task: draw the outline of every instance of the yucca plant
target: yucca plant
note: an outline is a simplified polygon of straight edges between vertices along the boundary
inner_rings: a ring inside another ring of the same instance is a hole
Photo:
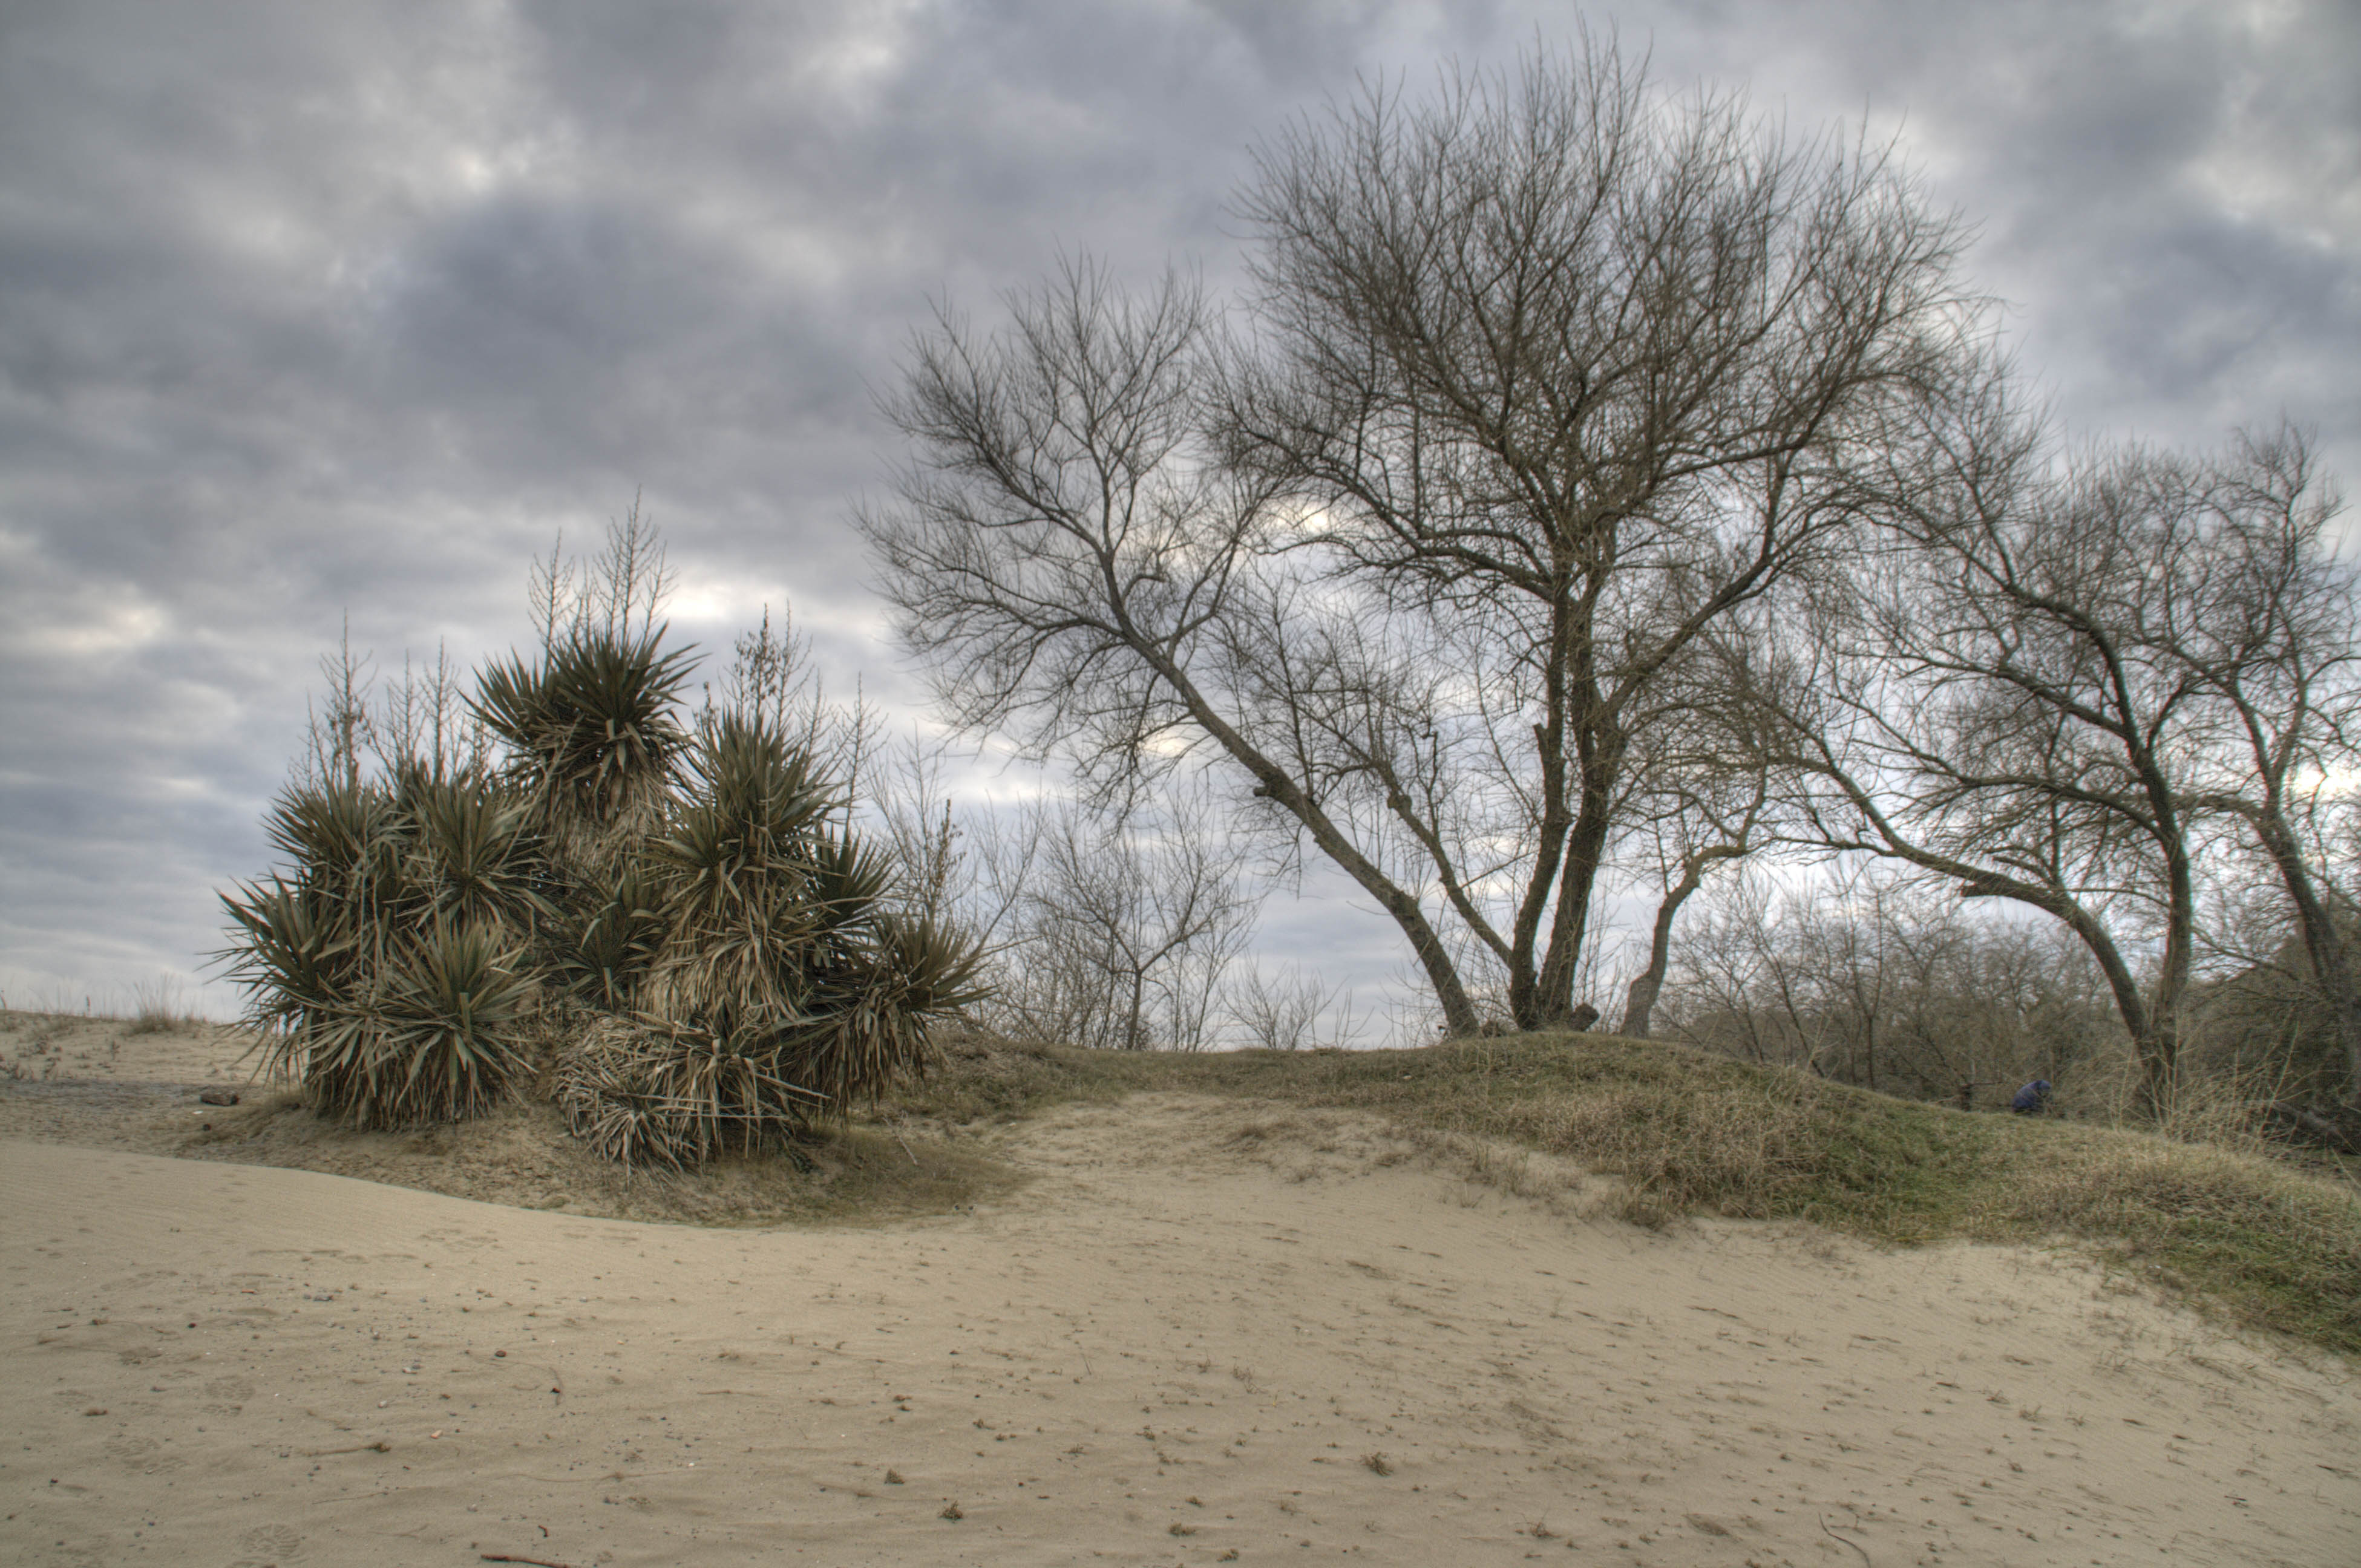
[[[645,847],[645,875],[661,888],[659,940],[633,1022],[605,1025],[567,1066],[565,1097],[577,1131],[615,1159],[678,1165],[795,1131],[924,1069],[928,1024],[974,998],[974,949],[932,924],[900,924],[887,907],[888,863],[826,824],[838,798],[806,754],[763,721],[726,715],[704,725],[690,763],[690,784],[666,828]]]
[[[664,650],[664,627],[636,635],[581,627],[551,643],[536,664],[512,655],[482,671],[471,710],[509,750],[508,780],[524,792],[559,861],[585,874],[605,873],[658,823],[689,737],[676,716],[693,658],[691,650]]]
[[[268,1068],[303,1080],[322,1110],[362,1128],[460,1117],[486,1110],[528,1072],[531,1041],[570,1029],[557,1063],[561,1096],[577,1132],[612,1158],[680,1167],[796,1131],[924,1068],[929,1024],[975,997],[976,951],[945,928],[895,916],[889,862],[833,825],[844,801],[778,720],[710,714],[693,733],[679,718],[691,657],[645,623],[585,614],[548,638],[537,660],[511,656],[482,670],[469,710],[506,753],[496,769],[392,761],[382,779],[363,779],[350,732],[341,769],[318,771],[274,802],[266,828],[284,869],[224,895],[232,939],[221,956],[266,1038]],[[543,577],[555,607],[563,575]]]
[[[522,1031],[534,986],[531,974],[518,971],[523,949],[485,927],[438,925],[425,931],[399,935],[360,993],[316,1025],[302,1044],[304,1080],[323,1109],[359,1128],[385,1127],[463,1119],[489,1111],[503,1098],[527,1064]]]
[[[800,1081],[839,1106],[877,1097],[903,1077],[923,1070],[931,1026],[982,998],[980,948],[933,919],[909,920],[889,911],[874,911],[847,962],[813,990],[805,1023],[790,1030],[784,1059]]]
[[[588,1030],[566,1064],[560,1097],[575,1132],[603,1157],[625,1165],[659,1164],[679,1170],[735,1147],[749,1151],[766,1136],[794,1131],[830,1109],[825,1096],[779,1075],[774,1041],[644,1017],[604,1017]]]
[[[664,934],[652,978],[651,1006],[666,1016],[730,1034],[740,1022],[791,1016],[800,1010],[806,969],[825,913],[811,897],[814,839],[837,797],[815,772],[808,756],[790,746],[774,728],[759,720],[727,715],[703,725],[690,764],[691,779],[672,822],[646,847],[646,864],[664,885]]]
[[[583,1005],[598,1012],[627,1013],[638,1005],[640,994],[662,941],[664,920],[656,906],[660,896],[642,861],[633,858],[602,882],[591,881],[578,889],[564,918],[551,929],[548,946],[552,978]]]
[[[547,876],[524,805],[481,779],[436,777],[422,768],[398,767],[391,785],[347,780],[287,791],[273,805],[267,833],[289,864],[286,872],[223,896],[233,938],[220,958],[248,997],[247,1019],[264,1033],[266,1071],[302,1080],[324,1111],[357,1126],[379,1127],[474,1114],[499,1100],[522,1067],[525,1017],[535,986],[529,947],[554,913],[539,888]]]

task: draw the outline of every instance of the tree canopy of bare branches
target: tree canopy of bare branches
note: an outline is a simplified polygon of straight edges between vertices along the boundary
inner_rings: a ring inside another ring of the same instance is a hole
[[[1939,379],[1979,319],[1952,278],[1959,231],[1880,156],[1831,142],[1786,143],[1729,100],[1664,101],[1608,41],[1535,57],[1509,76],[1455,75],[1417,104],[1386,88],[1268,142],[1237,205],[1255,233],[1254,289],[1234,334],[1187,279],[1130,296],[1086,260],[1009,302],[1005,326],[983,333],[946,310],[918,340],[886,411],[914,445],[893,502],[862,513],[906,640],[928,659],[948,715],[1111,780],[1210,749],[1262,803],[1263,820],[1335,862],[1400,926],[1454,1034],[1474,1031],[1487,987],[1523,1027],[1566,1022],[1599,872],[1631,795],[1636,724],[1680,721],[1659,699],[1687,647],[1848,534],[1862,504],[1855,471],[1895,434],[1894,404]]]
[[[2356,612],[2350,571],[2326,546],[2323,529],[2334,510],[2298,437],[2243,438],[2227,453],[2198,459],[2129,446],[2063,455],[2049,424],[2017,406],[1997,367],[1924,405],[1928,439],[1906,447],[1925,466],[1890,474],[1880,512],[1888,546],[1819,601],[1818,645],[1763,694],[1786,723],[1787,756],[1816,782],[1805,818],[1818,847],[1884,857],[1952,882],[1961,897],[2011,899],[2062,921],[2094,957],[2140,1056],[2151,1110],[2170,1089],[2202,930],[2200,857],[2211,843],[2241,841],[2268,859],[2322,984],[2351,1007],[2351,962],[2324,894],[2316,795],[2353,757]]]
[[[2361,858],[2334,847],[2338,828],[2348,821],[2361,748],[2361,569],[2335,549],[2328,529],[2341,508],[2335,489],[2322,478],[2301,434],[2284,429],[2267,436],[2242,434],[2228,454],[2207,462],[2150,454],[2144,464],[2154,507],[2173,521],[2174,561],[2185,580],[2150,632],[2162,652],[2196,685],[2213,723],[2213,743],[2195,764],[2191,807],[2230,820],[2278,883],[2305,962],[2295,977],[2325,1008],[2356,1105],[2361,1105]]]

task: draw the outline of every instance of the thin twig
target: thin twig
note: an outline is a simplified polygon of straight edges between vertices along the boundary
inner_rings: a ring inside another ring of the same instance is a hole
[[[318,1457],[366,1452],[388,1453],[391,1450],[390,1442],[380,1440],[374,1442],[324,1450],[306,1451],[304,1457]]]
[[[536,1568],[572,1568],[572,1565],[549,1560],[533,1559],[527,1557],[491,1553],[479,1553],[480,1560],[485,1562],[533,1565]]]
[[[1818,1516],[1820,1527],[1826,1534],[1860,1552],[1865,1563],[1874,1568],[1873,1562],[1864,1547],[1848,1537],[1839,1534],[1828,1526],[1824,1515]]]

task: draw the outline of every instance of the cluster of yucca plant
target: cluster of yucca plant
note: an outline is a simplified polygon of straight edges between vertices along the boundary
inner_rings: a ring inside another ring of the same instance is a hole
[[[233,924],[228,972],[248,991],[251,1020],[264,1028],[269,1069],[306,1082],[324,1111],[359,1126],[375,1127],[474,1115],[503,1096],[527,1061],[523,1036],[533,1004],[535,933],[551,918],[546,862],[523,801],[482,775],[441,776],[421,767],[401,767],[384,783],[351,777],[297,785],[277,798],[267,823],[270,841],[292,870],[224,896]]]
[[[471,710],[504,753],[499,767],[452,773],[398,762],[386,783],[348,776],[291,788],[272,807],[271,841],[292,870],[224,897],[233,922],[227,961],[270,1042],[271,1066],[305,1080],[324,1109],[363,1127],[460,1117],[482,1111],[522,1079],[535,1031],[557,1040],[556,1081],[575,1131],[614,1159],[681,1166],[796,1131],[923,1068],[928,1024],[975,998],[976,952],[950,931],[896,911],[889,861],[860,846],[816,761],[773,720],[714,713],[692,729],[678,717],[689,657],[663,647],[663,631],[577,629],[551,640],[538,662],[509,657],[482,672]]]

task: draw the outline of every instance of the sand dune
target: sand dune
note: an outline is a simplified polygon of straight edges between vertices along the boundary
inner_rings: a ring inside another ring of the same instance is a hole
[[[322,1175],[5,1142],[5,1382],[11,1416],[0,1539],[25,1563],[450,1563],[494,1553],[565,1563],[1512,1563],[1778,1564],[2353,1563],[2361,1537],[2361,1397],[2348,1373],[2222,1336],[2059,1254],[1960,1246],[1885,1255],[1807,1232],[1710,1223],[1664,1236],[1573,1218],[1415,1168],[1364,1124],[1147,1095],[1019,1127],[1006,1150],[1038,1179],[990,1209],[875,1230],[755,1232],[659,1227],[512,1210]]]

